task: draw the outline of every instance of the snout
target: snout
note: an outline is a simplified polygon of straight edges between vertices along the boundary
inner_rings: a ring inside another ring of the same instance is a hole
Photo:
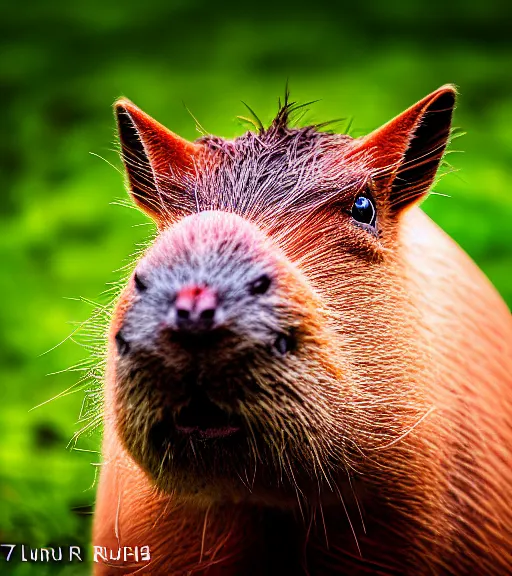
[[[168,230],[164,231],[136,268],[132,284],[132,299],[116,337],[119,356],[125,374],[137,373],[147,386],[158,389],[177,431],[183,434],[193,434],[214,438],[229,436],[240,428],[236,413],[240,402],[246,400],[248,394],[258,394],[259,377],[255,375],[260,366],[273,366],[274,373],[279,370],[285,356],[296,349],[298,319],[287,292],[290,284],[284,275],[280,253],[255,226],[235,215],[223,213],[190,216]]]
[[[123,356],[140,350],[150,354],[166,355],[170,363],[172,354],[180,356],[186,348],[190,363],[227,364],[235,357],[250,350],[283,356],[295,347],[296,325],[300,322],[301,304],[293,294],[293,289],[299,285],[284,256],[257,226],[234,214],[213,211],[189,216],[162,233],[151,249],[139,263],[133,277],[132,289],[133,299],[125,315],[123,324],[117,336],[118,352]],[[208,358],[203,354],[207,343],[213,357]],[[201,352],[201,358],[193,354]]]

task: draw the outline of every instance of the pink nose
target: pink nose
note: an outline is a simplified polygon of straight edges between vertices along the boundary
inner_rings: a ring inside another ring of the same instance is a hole
[[[192,327],[202,327],[207,328],[212,326],[214,321],[218,300],[216,291],[206,286],[189,285],[180,289],[175,299],[176,320],[179,328]]]

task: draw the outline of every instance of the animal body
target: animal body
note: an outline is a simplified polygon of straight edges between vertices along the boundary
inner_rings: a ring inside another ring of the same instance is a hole
[[[192,143],[176,136],[124,98],[115,104],[123,157],[133,200],[155,220],[159,234],[139,260],[116,305],[110,326],[105,387],[103,459],[96,503],[93,542],[107,556],[95,564],[95,574],[212,575],[428,575],[512,574],[512,321],[506,305],[470,258],[421,211],[417,204],[428,194],[449,139],[456,90],[450,85],[441,87],[370,135],[357,138],[288,125],[295,107],[287,100],[270,126],[229,141],[208,135]]]

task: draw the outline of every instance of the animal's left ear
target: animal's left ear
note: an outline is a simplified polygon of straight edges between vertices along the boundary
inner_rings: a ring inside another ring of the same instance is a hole
[[[360,140],[360,145],[356,147],[355,154],[361,153],[367,158],[376,181],[388,189],[390,205],[396,210],[418,201],[427,193],[432,184],[449,140],[452,115],[456,97],[456,91],[453,85],[444,85],[383,126]]]

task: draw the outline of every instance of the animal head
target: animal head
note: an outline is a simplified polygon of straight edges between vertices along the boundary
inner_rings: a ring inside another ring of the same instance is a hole
[[[118,303],[111,328],[110,383],[117,432],[125,448],[161,490],[213,500],[250,498],[263,501],[295,499],[295,493],[316,494],[349,470],[372,468],[371,452],[398,440],[425,411],[425,395],[416,378],[425,354],[416,334],[417,313],[409,292],[401,228],[406,212],[428,193],[447,144],[455,98],[454,87],[443,86],[368,136],[358,138],[318,131],[317,127],[291,128],[288,120],[295,107],[286,101],[270,127],[229,140],[207,135],[191,143],[169,131],[124,98],[115,105],[122,151],[131,195],[138,206],[156,222],[159,234],[138,262]]]

